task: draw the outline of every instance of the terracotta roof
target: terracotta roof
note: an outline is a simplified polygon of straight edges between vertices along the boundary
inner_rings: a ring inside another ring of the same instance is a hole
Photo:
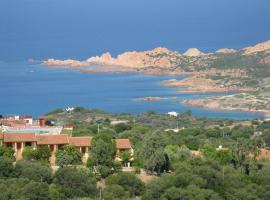
[[[36,141],[36,138],[35,133],[32,133],[23,132],[19,133],[4,133],[4,142],[31,142]]]
[[[115,142],[116,140],[116,145],[117,149],[131,149],[131,145],[129,139],[116,139]]]
[[[70,144],[77,147],[90,147],[91,145],[92,137],[70,137],[69,140],[69,144]]]
[[[2,131],[0,131],[0,140],[4,140],[3,139],[4,136]]]
[[[45,120],[49,117],[45,116],[41,116],[37,119],[41,119]]]
[[[69,142],[69,140],[68,135],[65,134],[55,135],[41,134],[43,135],[38,135],[37,138],[37,144],[40,145],[49,145],[64,144],[68,144]]]

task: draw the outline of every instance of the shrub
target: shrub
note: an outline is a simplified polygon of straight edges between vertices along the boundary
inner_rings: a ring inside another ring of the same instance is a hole
[[[56,161],[59,166],[72,165],[77,165],[82,163],[82,154],[76,147],[68,145],[67,145],[62,149],[57,150],[56,155]]]
[[[134,174],[130,173],[123,173],[123,172],[116,175],[113,175],[107,178],[106,180],[106,184],[110,186],[113,185],[119,185],[124,188],[124,190],[129,192],[129,196],[132,197],[140,195],[144,192],[145,188],[145,186],[143,182],[137,177]]]
[[[4,146],[0,146],[0,157],[4,157],[9,158],[13,160],[15,160],[14,154],[15,152],[13,148],[8,147]]]

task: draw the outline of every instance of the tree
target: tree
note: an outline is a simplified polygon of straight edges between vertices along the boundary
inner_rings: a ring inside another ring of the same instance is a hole
[[[18,161],[15,166],[15,168],[14,170],[17,177],[26,178],[27,178],[36,182],[44,182],[51,183],[53,176],[51,167],[46,162],[46,164],[39,162],[22,161]]]
[[[110,186],[106,186],[106,187],[103,194],[103,198],[107,200],[127,200],[129,197],[129,192],[124,190],[124,188],[122,186],[118,185],[108,185]]]
[[[15,152],[13,148],[8,147],[4,146],[0,146],[0,160],[2,156],[3,157],[9,158],[15,161],[15,155],[14,157]]]
[[[122,160],[125,166],[126,166],[127,163],[131,161],[130,160],[132,157],[130,152],[128,151],[124,151],[120,153],[120,157]]]
[[[43,147],[38,147],[36,151],[36,159],[39,160],[49,161],[49,160],[51,156],[51,152],[48,146],[41,146]]]
[[[94,177],[91,174],[89,170],[85,168],[65,167],[56,171],[54,179],[54,183],[61,186],[61,193],[66,194],[64,195],[68,198],[77,197],[93,197],[95,196],[97,192],[96,185],[96,181]]]
[[[25,198],[25,199],[34,200],[40,200],[49,199],[49,188],[47,183],[40,183],[31,181],[26,185],[24,186],[22,194]]]
[[[40,147],[36,149],[34,149],[31,147],[25,147],[23,151],[22,155],[25,160],[29,160],[44,161],[48,162],[50,157],[51,157],[51,153],[49,148],[46,146],[42,147]]]
[[[35,160],[36,158],[36,150],[30,147],[25,147],[23,150],[22,155],[25,160]]]
[[[117,173],[119,174],[109,176],[106,180],[106,185],[112,186],[113,185],[120,185],[124,190],[129,192],[129,196],[132,197],[140,195],[144,192],[145,186],[142,181],[133,174],[131,173],[125,173],[121,172],[123,173]]]
[[[61,149],[57,150],[56,155],[56,162],[59,166],[72,165],[77,165],[82,163],[82,153],[76,147],[69,145],[67,145],[62,148],[64,149]]]
[[[109,167],[113,167],[113,162],[116,150],[115,142],[112,139],[112,138],[106,135],[101,133],[93,138],[91,150],[90,155],[91,159],[93,159],[94,166],[98,166],[101,165]]]
[[[142,149],[142,156],[144,160],[144,165],[145,169],[149,170],[151,173],[154,172],[160,173],[169,169],[169,159],[167,155],[164,150],[165,145],[164,138],[160,132],[154,132],[145,139]]]
[[[11,177],[14,171],[13,165],[13,161],[9,158],[5,157],[1,157],[0,160],[0,178],[2,178]]]

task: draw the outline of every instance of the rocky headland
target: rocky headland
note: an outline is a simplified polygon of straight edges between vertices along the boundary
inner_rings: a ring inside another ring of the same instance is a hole
[[[250,101],[245,97],[240,100],[247,104],[235,104],[234,106],[224,105],[220,103],[225,100],[232,101],[236,100],[235,96],[224,96],[225,99],[219,97],[210,99],[196,100],[188,100],[183,103],[217,109],[218,108],[227,109],[231,110],[236,109],[248,111],[259,111],[264,113],[269,109],[255,107],[254,98],[258,104],[260,98],[264,98],[264,102],[270,102],[268,96],[270,96],[270,40],[253,46],[236,50],[237,49],[224,48],[211,53],[204,53],[196,48],[192,48],[183,53],[172,51],[166,48],[160,47],[147,51],[131,51],[122,53],[113,58],[109,52],[105,53],[100,56],[91,57],[83,61],[69,59],[65,60],[51,59],[41,62],[48,67],[64,67],[77,68],[83,72],[92,73],[121,73],[138,72],[147,74],[162,75],[189,75],[183,80],[172,79],[160,83],[165,86],[184,88],[185,92],[214,93],[234,92],[241,93],[246,93],[252,95],[254,101]]]

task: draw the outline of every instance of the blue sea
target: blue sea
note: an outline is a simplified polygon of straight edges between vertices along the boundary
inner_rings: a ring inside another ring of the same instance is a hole
[[[128,113],[139,114],[149,110],[154,110],[158,112],[167,112],[172,111],[183,112],[191,108],[194,115],[201,116],[229,118],[244,119],[259,118],[261,115],[257,113],[250,113],[231,111],[221,111],[198,108],[190,106],[182,105],[181,101],[185,99],[200,98],[210,96],[206,94],[186,94],[180,93],[174,88],[161,86],[159,82],[173,78],[180,79],[184,77],[160,76],[146,75],[137,73],[129,74],[99,74],[83,73],[78,70],[73,70],[65,68],[50,68],[43,66],[38,63],[22,62],[0,62],[1,73],[0,76],[0,89],[1,93],[0,104],[0,114],[12,115],[13,114],[30,114],[34,116],[42,115],[56,108],[65,108],[75,106],[82,106],[88,108],[97,108],[108,112],[119,113]],[[147,96],[164,97],[163,100],[154,102],[140,101],[135,100],[136,98],[149,97]]]
[[[181,105],[179,101],[189,98],[200,98],[208,95],[178,94],[176,89],[160,86],[160,81],[172,78],[164,76],[154,76],[138,74],[87,74],[75,70],[61,69],[49,69],[37,63],[28,63],[27,59],[44,60],[49,58],[64,59],[72,58],[82,60],[109,51],[114,55],[131,50],[148,50],[160,46],[182,52],[192,47],[196,47],[205,52],[211,52],[223,47],[234,48],[241,48],[259,43],[270,39],[269,12],[270,0],[256,0],[206,0],[202,1],[194,0],[138,0],[134,1],[118,0],[56,0],[0,0],[0,114],[31,114],[36,116],[58,107],[77,106],[84,106],[90,108],[98,108],[110,112],[122,112],[139,113],[149,110],[156,110],[160,112],[177,111],[184,111],[191,108],[195,115],[214,117],[227,117],[243,119],[259,117],[261,114],[236,112],[213,111]],[[132,99],[146,96],[177,97],[157,102],[139,102]]]

